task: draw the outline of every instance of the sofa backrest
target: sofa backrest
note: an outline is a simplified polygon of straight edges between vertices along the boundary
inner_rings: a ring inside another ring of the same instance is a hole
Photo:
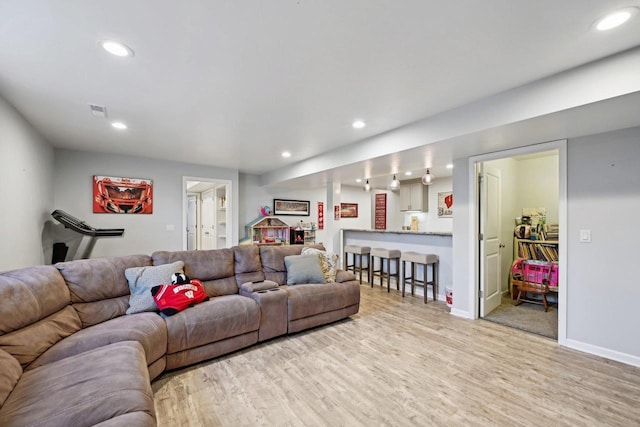
[[[234,268],[237,284],[238,286],[248,282],[265,280],[262,263],[261,263],[259,247],[256,245],[233,246],[235,266]]]
[[[226,249],[204,250],[174,251],[157,251],[152,254],[153,265],[158,265],[172,263],[179,260],[184,262],[184,273],[192,279],[196,279],[201,281],[209,297],[213,297],[225,295],[238,294],[238,288],[234,274],[234,253],[232,249],[224,248]]]
[[[284,260],[285,257],[291,255],[300,255],[304,247],[311,247],[324,250],[324,246],[320,245],[307,246],[301,245],[279,246],[261,245],[263,246],[259,246],[260,257],[263,269],[265,279],[273,281],[281,285],[286,284],[287,280],[286,268]]]
[[[41,265],[0,273],[0,348],[15,357],[24,368],[57,342],[81,329],[81,322],[76,312],[71,305],[70,293],[63,278],[55,267],[48,265]]]
[[[147,266],[151,266],[151,257],[147,255],[130,255],[126,256],[77,260],[58,263],[55,266],[61,273],[70,291],[72,304],[82,322],[82,327],[94,325],[124,315],[129,305],[129,298],[130,294],[128,282],[124,273],[127,268]]]

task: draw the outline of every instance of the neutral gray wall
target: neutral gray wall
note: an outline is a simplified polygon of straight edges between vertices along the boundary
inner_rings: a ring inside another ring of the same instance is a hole
[[[638,254],[635,249],[640,241],[640,228],[637,223],[640,210],[640,127],[614,132],[568,140],[568,252],[567,339],[586,344],[634,356],[640,360],[640,311],[638,305],[640,298],[640,286],[637,279]],[[592,233],[592,243],[579,243],[579,233],[580,229],[590,229]]]
[[[567,268],[567,345],[576,348],[640,366],[640,337],[636,327],[640,322],[640,311],[636,310],[640,297],[640,288],[634,279],[634,268],[637,262],[634,248],[640,240],[640,229],[636,224],[640,203],[640,127],[568,140],[567,161],[567,203],[568,219],[567,264],[559,268]],[[472,213],[469,206],[469,158],[456,159],[453,186],[456,202],[453,241],[454,270],[453,275],[454,305],[452,313],[467,317],[474,316],[474,293],[476,260],[468,258],[476,231],[470,220]],[[579,232],[583,229],[592,230],[592,243],[579,243]]]
[[[233,218],[238,218],[238,204],[232,201],[238,199],[238,171],[235,170],[135,157],[66,150],[56,150],[54,182],[55,188],[55,208],[63,210],[97,228],[125,228],[125,235],[121,238],[99,238],[91,257],[112,256],[140,253],[148,254],[158,250],[183,250],[183,176],[232,180],[232,194],[230,202],[233,209]],[[148,215],[106,214],[94,214],[92,210],[92,180],[94,175],[119,176],[133,178],[145,178],[153,180],[153,213]],[[172,225],[175,231],[167,231],[167,225]],[[233,235],[239,234],[236,226]]]
[[[54,150],[15,109],[0,97],[0,271],[4,271],[42,263],[44,261],[41,237],[44,221],[50,217],[53,204],[53,176]]]

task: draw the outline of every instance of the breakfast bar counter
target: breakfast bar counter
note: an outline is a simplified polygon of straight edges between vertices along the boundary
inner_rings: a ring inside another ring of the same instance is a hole
[[[344,254],[344,246],[351,245],[368,246],[372,248],[379,247],[389,249],[396,249],[402,252],[411,251],[439,255],[439,274],[438,299],[443,302],[445,293],[445,287],[451,287],[452,281],[452,232],[442,231],[384,230],[357,229],[341,229],[341,253]],[[417,288],[418,294],[422,295],[422,288]]]

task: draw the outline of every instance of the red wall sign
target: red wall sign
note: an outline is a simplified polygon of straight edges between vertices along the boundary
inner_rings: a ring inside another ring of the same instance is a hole
[[[324,227],[324,203],[322,202],[318,202],[318,208],[317,206],[318,212],[318,229],[323,231]]]
[[[375,230],[386,230],[386,221],[387,199],[387,193],[375,194]]]

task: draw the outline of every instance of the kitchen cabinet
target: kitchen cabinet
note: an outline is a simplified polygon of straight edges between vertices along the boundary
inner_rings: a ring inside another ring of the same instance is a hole
[[[402,181],[400,187],[400,211],[421,211],[425,212],[428,211],[428,186],[423,185],[420,179],[416,180]]]

